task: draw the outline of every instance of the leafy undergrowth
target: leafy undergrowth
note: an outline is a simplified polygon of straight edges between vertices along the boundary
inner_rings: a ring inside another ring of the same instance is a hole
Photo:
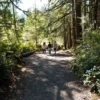
[[[19,75],[21,71],[22,65],[16,65],[18,66],[14,67],[14,70],[13,68],[11,75],[10,73],[9,77],[4,78],[1,80],[0,81],[0,100],[5,100],[11,92],[12,90],[13,92],[13,88],[14,89],[16,85],[16,81],[18,77],[18,75]]]
[[[76,52],[76,58],[73,64],[73,70],[78,77],[81,77],[79,78],[83,81],[84,85],[89,86],[90,88],[90,90],[91,92],[100,93],[100,31],[91,31],[87,32],[84,36],[84,38],[81,44],[81,45],[78,46]]]
[[[33,47],[29,45],[30,46],[26,45],[23,45],[18,43],[12,44],[14,43],[9,43],[2,41],[0,41],[0,100],[5,100],[5,96],[6,98],[12,90],[13,92],[13,88],[15,88],[16,84],[16,80],[18,80],[18,75],[20,74],[22,66],[24,65],[23,57],[26,56],[30,56],[28,55],[33,54]],[[24,55],[23,53],[24,51]]]

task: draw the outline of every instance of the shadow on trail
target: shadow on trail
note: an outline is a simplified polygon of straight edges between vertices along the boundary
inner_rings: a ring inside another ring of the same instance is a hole
[[[64,62],[63,64],[61,60],[60,62],[55,59],[55,60],[50,59],[41,57],[36,55],[33,55],[28,58],[25,58],[26,64],[26,71],[25,71],[23,76],[24,80],[22,84],[23,84],[22,88],[18,90],[20,91],[18,92],[17,93],[17,98],[13,100],[74,100],[72,92],[74,91],[80,93],[81,91],[80,89],[68,84],[74,83],[74,85],[77,85],[76,81],[78,80],[74,77],[74,76],[72,72],[69,70],[68,65],[69,65],[67,61],[62,61]],[[55,56],[64,56],[58,54]]]

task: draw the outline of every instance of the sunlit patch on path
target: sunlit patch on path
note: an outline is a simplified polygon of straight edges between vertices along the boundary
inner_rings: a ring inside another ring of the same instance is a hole
[[[26,71],[26,68],[22,68],[21,71],[24,72]]]
[[[70,57],[65,56],[67,57],[63,56],[62,56],[59,58],[60,55],[63,55],[61,54],[60,53],[58,57],[56,53],[56,55],[54,54],[48,55],[50,54],[44,54],[46,55],[42,54],[41,54],[37,55],[37,56],[44,59],[50,59],[58,61],[65,60],[70,61],[74,59],[71,55],[71,57],[69,56]]]

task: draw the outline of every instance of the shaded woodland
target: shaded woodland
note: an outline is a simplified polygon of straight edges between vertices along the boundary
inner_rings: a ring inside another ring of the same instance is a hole
[[[84,85],[89,86],[92,93],[93,92],[100,93],[100,51],[99,53],[100,47],[100,1],[98,0],[48,0],[48,5],[41,10],[42,11],[38,10],[35,6],[33,10],[29,9],[28,11],[25,11],[18,6],[18,4],[22,2],[19,0],[0,0],[0,87],[0,95],[1,95],[6,91],[6,87],[7,87],[14,82],[14,76],[18,75],[20,72],[20,70],[24,64],[23,57],[27,55],[27,51],[29,55],[36,51],[41,51],[41,44],[42,40],[46,38],[49,41],[54,42],[55,40],[60,41],[59,48],[64,50],[71,49],[75,54],[76,59],[73,61],[72,68],[73,72],[83,81]],[[22,11],[25,16],[20,18],[18,15],[17,9],[18,10]]]

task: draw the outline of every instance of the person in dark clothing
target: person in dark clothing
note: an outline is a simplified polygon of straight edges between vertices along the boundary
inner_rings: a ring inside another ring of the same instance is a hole
[[[52,46],[52,45],[49,41],[48,48],[49,54],[51,54]]]

